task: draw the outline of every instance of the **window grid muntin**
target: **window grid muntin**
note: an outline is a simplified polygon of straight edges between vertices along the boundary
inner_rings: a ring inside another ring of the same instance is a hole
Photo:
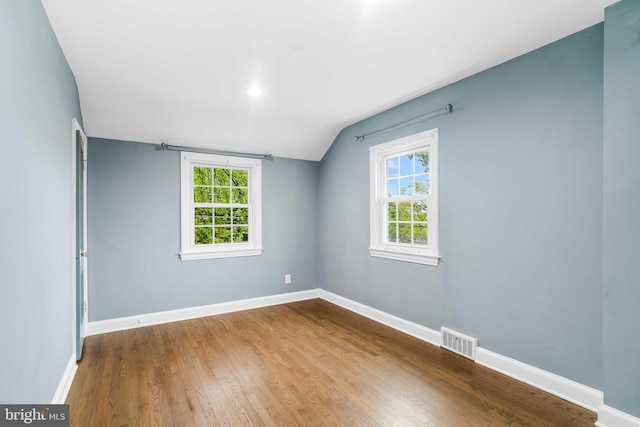
[[[431,196],[405,196],[401,197],[380,197],[380,214],[383,219],[382,224],[382,230],[383,242],[386,244],[412,246],[429,247],[428,234],[429,222],[428,215]],[[399,224],[407,224],[411,226],[411,241],[407,243],[399,241]],[[422,225],[427,227],[427,239],[425,243],[415,241],[414,230],[416,225]],[[424,203],[426,206],[426,220],[415,220],[415,207],[416,203]],[[410,203],[410,219],[400,219],[399,203],[401,203]],[[390,241],[388,232],[390,224],[396,224],[396,237],[395,241]],[[395,219],[390,219],[388,207],[390,203],[396,203],[396,212]]]
[[[430,194],[430,151],[429,147],[424,147],[400,153],[394,153],[383,158],[382,164],[384,172],[384,189],[385,195],[392,197],[399,195],[411,195],[418,194],[423,195]],[[418,170],[417,165],[418,162],[423,163],[419,159],[423,155],[427,155],[427,165]],[[407,169],[406,161],[402,160],[411,157],[411,166]],[[420,186],[427,185],[421,192],[415,182],[421,182]],[[393,165],[395,161],[396,166],[395,169],[390,168],[390,164]],[[390,186],[397,188],[397,191],[391,191]],[[397,192],[399,194],[392,194]]]
[[[247,167],[224,166],[220,165],[193,163],[191,167],[191,180],[193,188],[191,196],[191,218],[193,218],[193,225],[192,244],[198,247],[207,247],[225,245],[237,245],[250,243],[252,234],[250,194],[251,170]],[[212,224],[197,224],[196,209],[202,209],[209,207],[212,211]],[[196,169],[211,170],[209,184],[195,184]],[[229,223],[216,224],[216,209],[229,209]],[[211,202],[196,202],[198,189],[211,189]],[[199,234],[198,229],[211,229],[211,243],[199,243],[197,239]],[[215,189],[228,189],[229,203],[216,202]],[[245,190],[246,203],[233,203],[234,197],[233,189]],[[246,209],[246,222],[235,223],[235,209]],[[233,175],[237,171],[245,173],[245,185],[234,185]],[[229,230],[229,240],[216,242],[216,237],[221,234],[223,229]],[[219,179],[216,170],[229,170],[227,183]],[[234,235],[236,232],[241,236],[241,240],[236,240]]]
[[[421,179],[425,177],[428,184],[430,173],[430,163],[427,159],[427,165],[418,170],[417,165],[420,155],[426,154],[428,160],[431,152],[429,147],[421,147],[416,149],[398,153],[398,152],[385,156],[381,160],[381,165],[384,171],[383,178],[383,191],[384,196],[380,197],[380,205],[382,221],[382,239],[385,244],[408,246],[428,247],[428,208],[431,191],[428,185],[425,192],[416,194],[416,184],[417,178]],[[426,207],[426,217],[425,221],[415,220],[414,211],[415,203],[424,203]],[[400,218],[400,203],[410,203],[409,220]],[[426,230],[426,238],[424,242],[417,240],[415,234],[416,227],[424,226]],[[395,203],[395,220],[390,219],[388,207],[390,203]],[[405,228],[409,228],[409,240],[401,241],[401,229]],[[410,183],[411,188],[403,193],[402,181]],[[398,194],[394,195],[389,188],[390,182],[394,187],[397,183]],[[395,226],[395,238],[391,240],[391,225]],[[411,164],[409,168],[406,159],[411,158]]]

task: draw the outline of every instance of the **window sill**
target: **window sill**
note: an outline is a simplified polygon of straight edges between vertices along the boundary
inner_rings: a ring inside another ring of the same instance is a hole
[[[181,261],[224,258],[228,258],[248,256],[257,256],[262,254],[264,248],[245,248],[243,249],[239,249],[219,251],[186,252],[182,252],[179,254]]]
[[[407,262],[415,263],[432,266],[439,266],[440,257],[435,255],[413,252],[400,251],[383,248],[369,248],[371,256]]]

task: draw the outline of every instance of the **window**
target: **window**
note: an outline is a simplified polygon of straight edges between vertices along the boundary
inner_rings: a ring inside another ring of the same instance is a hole
[[[204,154],[181,152],[181,249],[180,256],[182,260],[260,255],[262,251],[261,234],[261,160]]]
[[[375,146],[370,147],[370,187],[371,191],[370,212],[370,252],[372,256],[437,266],[439,262],[438,219],[438,130],[434,129]]]

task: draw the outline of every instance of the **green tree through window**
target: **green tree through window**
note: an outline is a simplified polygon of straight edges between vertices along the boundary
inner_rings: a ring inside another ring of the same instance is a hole
[[[194,244],[200,245],[243,243],[249,241],[249,171],[244,169],[193,166],[194,235]]]

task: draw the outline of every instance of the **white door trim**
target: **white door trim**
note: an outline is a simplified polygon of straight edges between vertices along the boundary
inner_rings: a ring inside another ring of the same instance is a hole
[[[73,357],[77,357],[78,353],[76,338],[76,307],[78,303],[84,305],[84,321],[81,327],[81,336],[86,336],[88,320],[88,268],[86,257],[80,258],[83,264],[84,274],[83,287],[84,301],[80,302],[76,301],[76,230],[77,223],[76,210],[76,182],[77,178],[76,149],[76,132],[79,132],[82,144],[83,160],[85,166],[83,169],[83,199],[84,203],[83,216],[84,227],[83,234],[83,245],[86,251],[87,245],[87,171],[86,165],[87,157],[87,137],[76,118],[72,119],[71,163],[72,169],[72,202],[71,206],[72,214],[72,225],[71,248],[72,260],[71,264],[72,272],[71,290],[72,296],[72,351]]]

